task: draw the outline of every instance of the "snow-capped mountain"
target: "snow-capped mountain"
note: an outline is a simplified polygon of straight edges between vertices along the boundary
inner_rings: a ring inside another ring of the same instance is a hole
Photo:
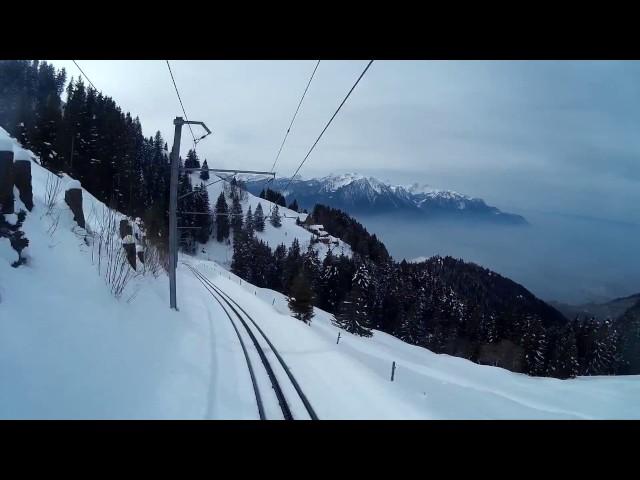
[[[270,188],[280,191],[290,201],[296,199],[301,207],[311,209],[315,203],[319,203],[344,210],[350,213],[361,214],[401,213],[425,215],[431,217],[478,219],[513,224],[527,224],[526,220],[520,215],[502,212],[498,208],[487,205],[481,198],[475,198],[449,190],[442,190],[418,183],[410,185],[392,185],[370,176],[353,173],[346,173],[305,180],[297,176],[288,186],[289,178],[279,178],[269,184]],[[265,180],[258,180],[247,178],[247,188],[252,193],[259,194],[266,184]]]

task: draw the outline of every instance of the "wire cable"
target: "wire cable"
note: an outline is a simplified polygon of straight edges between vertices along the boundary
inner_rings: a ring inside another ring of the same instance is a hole
[[[313,78],[320,63],[320,60],[318,60],[309,80],[301,97],[294,114],[289,126],[283,139],[282,143],[270,170],[273,172],[283,148],[284,145],[292,127],[300,108],[303,101]]]
[[[175,89],[176,93],[184,115],[186,121],[189,121],[188,117],[177,86],[168,60],[165,60]],[[195,136],[192,129],[191,124],[187,123],[192,136],[194,145],[194,150],[195,152],[197,142],[196,141]]]
[[[94,89],[95,90],[97,91],[98,90],[93,83],[81,68],[75,60],[72,60],[73,62],[80,71],[81,73],[87,80]]]
[[[315,141],[306,155],[294,173],[289,180],[283,191],[286,191],[295,176],[299,171],[309,157],[311,153],[323,135],[351,94],[371,65],[374,60],[370,60],[365,68],[349,91],[343,100],[326,125],[318,137]]]

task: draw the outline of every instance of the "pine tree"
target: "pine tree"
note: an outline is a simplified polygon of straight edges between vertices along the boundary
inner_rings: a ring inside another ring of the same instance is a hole
[[[299,211],[299,207],[296,199],[295,198],[291,204],[290,204],[288,208],[293,211],[298,212]]]
[[[578,351],[576,343],[575,333],[569,324],[557,335],[554,347],[551,353],[547,370],[547,375],[557,378],[574,378],[579,374]]]
[[[272,263],[273,267],[270,271],[267,280],[267,287],[282,293],[285,293],[284,283],[283,283],[285,267],[285,263],[287,255],[287,250],[284,244],[280,243],[276,248],[273,255],[273,259]]]
[[[201,168],[199,160],[196,151],[192,149],[190,149],[187,154],[187,156],[184,163],[185,168]]]
[[[361,336],[369,337],[373,334],[368,327],[369,323],[369,317],[368,290],[370,281],[368,269],[363,261],[359,266],[352,279],[352,287],[346,298],[341,302],[336,320],[336,324],[351,333]]]
[[[294,238],[291,245],[288,250],[286,258],[284,262],[283,275],[283,285],[288,289],[292,283],[294,278],[297,274],[302,266],[302,263],[300,251],[300,246],[297,238]]]
[[[231,272],[248,281],[252,281],[251,274],[251,269],[254,260],[252,257],[251,246],[252,239],[247,236],[246,233],[241,230],[234,234],[233,249],[233,253],[231,267]]]
[[[424,316],[425,310],[425,306],[423,297],[419,295],[414,301],[412,301],[407,309],[401,311],[399,325],[398,338],[408,343],[415,345],[421,345],[425,343],[427,334],[426,326]]]
[[[243,213],[241,204],[239,199],[237,196],[233,196],[231,211],[231,215],[230,224],[233,230],[234,236],[242,230],[243,226]]]
[[[306,252],[302,256],[302,267],[304,268],[306,276],[314,292],[319,290],[320,278],[322,270],[322,264],[319,258],[318,253],[313,247],[314,246],[310,243],[307,248]]]
[[[222,242],[229,237],[230,230],[229,219],[228,215],[229,211],[227,203],[223,192],[221,192],[217,200],[216,206],[215,208],[216,220],[215,224],[216,228],[216,238],[218,242]]]
[[[523,327],[522,343],[525,353],[525,373],[534,376],[544,375],[545,367],[547,341],[544,329],[539,318],[535,315],[527,315],[524,320]]]
[[[279,209],[278,205],[275,205],[270,216],[270,221],[271,225],[277,228],[281,227],[281,218],[279,213]]]
[[[619,374],[628,375],[640,374],[640,299],[636,304],[628,309],[617,321],[616,324],[620,331],[620,339],[619,343],[620,361],[618,372]]]
[[[244,227],[245,231],[249,237],[253,237],[254,233],[254,229],[253,216],[251,206],[249,206],[245,218]]]
[[[314,316],[313,307],[313,298],[314,298],[311,286],[303,270],[301,270],[294,278],[289,290],[290,291],[288,304],[290,309],[293,313],[294,317],[308,324],[311,322],[311,318]]]
[[[178,210],[181,212],[178,217],[179,237],[180,246],[184,252],[191,254],[195,253],[195,229],[191,228],[195,226],[195,215],[185,212],[194,212],[196,208],[195,205],[195,196],[190,179],[190,175],[185,173],[179,176],[178,183],[178,198],[185,196],[178,203]],[[199,187],[196,187],[196,193]]]
[[[319,307],[331,313],[336,313],[340,298],[339,285],[339,273],[337,265],[331,250],[329,250],[323,261],[319,290]]]
[[[593,328],[595,336],[587,368],[587,374],[592,375],[608,375],[616,373],[618,357],[617,355],[618,337],[617,331],[610,320],[608,319]]]
[[[211,232],[211,223],[209,199],[207,190],[203,183],[201,183],[196,193],[194,193],[194,212],[202,213],[195,216],[195,226],[200,227],[196,232],[196,240],[205,245],[209,239]]]
[[[254,238],[250,238],[250,274],[249,281],[253,284],[261,288],[266,288],[271,277],[271,271],[273,268],[273,255],[268,245],[262,241]]]
[[[264,220],[264,215],[261,203],[259,203],[254,213],[253,218],[253,224],[255,231],[259,232],[263,232],[264,230],[265,225]]]
[[[495,316],[493,313],[487,315],[481,314],[480,323],[480,341],[484,343],[494,343],[498,339],[497,330],[497,324]]]
[[[200,172],[200,179],[204,181],[208,181],[210,179],[210,175],[208,171],[206,170],[204,170]],[[209,168],[207,162],[206,158],[202,164],[202,168],[206,169]]]

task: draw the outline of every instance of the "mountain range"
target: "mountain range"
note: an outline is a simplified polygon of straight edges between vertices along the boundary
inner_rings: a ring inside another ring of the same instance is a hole
[[[268,183],[263,179],[252,177],[245,177],[247,189],[257,196],[266,186],[283,194],[289,203],[296,199],[301,208],[312,209],[314,205],[319,203],[343,210],[353,214],[404,214],[429,218],[472,219],[507,224],[528,224],[521,215],[503,212],[497,208],[486,204],[484,200],[449,190],[436,189],[424,184],[416,183],[409,185],[393,185],[374,178],[356,173],[330,174],[320,178],[303,179],[298,176],[289,183],[289,178],[278,178]]]
[[[592,302],[576,305],[572,305],[555,301],[548,302],[562,313],[569,319],[574,319],[577,315],[587,317],[594,316],[600,320],[611,319],[616,319],[620,317],[637,304],[640,305],[640,292],[632,295],[618,298],[605,302],[598,303]]]

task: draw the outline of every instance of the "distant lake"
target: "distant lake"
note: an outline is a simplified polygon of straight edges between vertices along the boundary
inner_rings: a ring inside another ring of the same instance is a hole
[[[477,263],[500,273],[523,285],[542,299],[576,303],[591,301],[603,301],[640,292],[640,225],[629,224],[556,214],[524,213],[531,225],[523,227],[440,221],[419,221],[386,216],[358,216],[357,219],[384,242],[393,257],[398,260],[437,255],[448,255]]]

